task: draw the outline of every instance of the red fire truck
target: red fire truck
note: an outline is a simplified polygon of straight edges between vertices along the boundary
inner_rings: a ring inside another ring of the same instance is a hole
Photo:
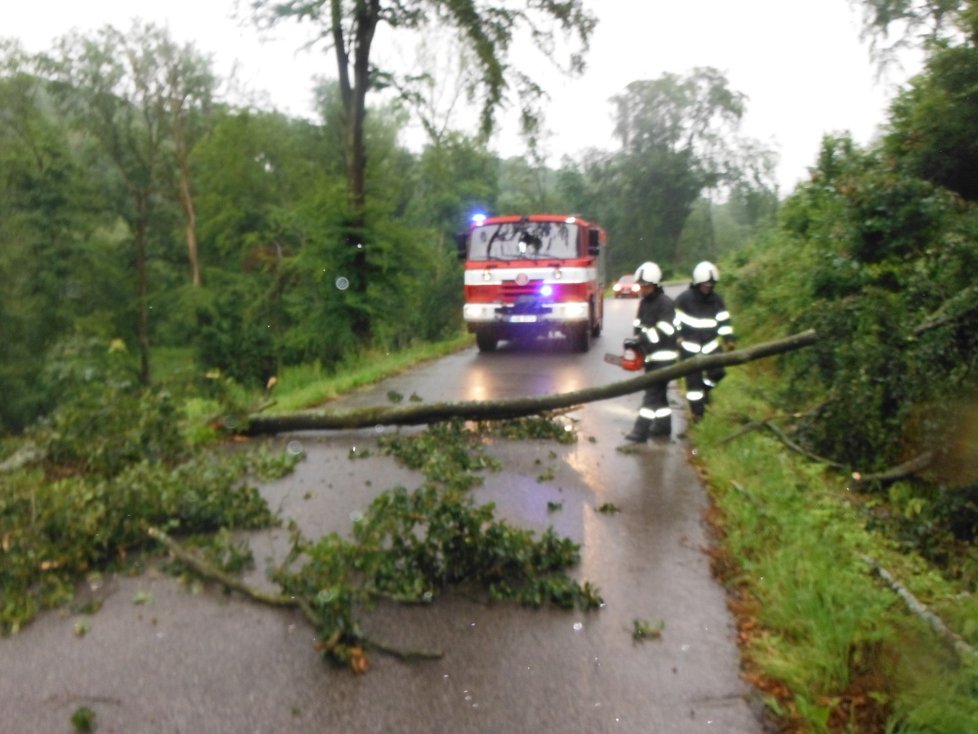
[[[469,332],[475,334],[480,351],[493,351],[501,340],[564,335],[576,352],[588,352],[591,338],[600,335],[603,323],[603,291],[605,286],[607,236],[602,228],[577,216],[535,214],[527,216],[473,216],[468,231],[458,236],[459,257],[464,261],[464,318]]]

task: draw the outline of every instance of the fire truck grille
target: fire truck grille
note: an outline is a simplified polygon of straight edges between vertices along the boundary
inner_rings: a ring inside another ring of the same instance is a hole
[[[503,282],[501,285],[501,292],[503,300],[509,302],[513,301],[521,297],[528,296],[532,297],[537,295],[542,281],[531,281],[524,285],[520,285],[513,281]]]

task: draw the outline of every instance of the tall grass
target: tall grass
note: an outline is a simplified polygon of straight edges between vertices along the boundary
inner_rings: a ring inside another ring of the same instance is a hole
[[[402,372],[420,363],[452,353],[472,344],[472,336],[465,334],[449,340],[432,343],[422,343],[397,351],[367,351],[347,360],[334,373],[328,373],[318,364],[287,367],[283,370],[273,391],[274,405],[269,408],[269,412],[290,412],[317,406],[353,389],[374,383],[389,376]]]
[[[217,436],[213,427],[214,418],[228,411],[229,405],[244,415],[258,410],[269,413],[289,413],[317,407],[349,391],[402,372],[420,363],[452,353],[473,344],[471,335],[461,334],[455,338],[432,343],[420,343],[398,351],[365,351],[349,359],[332,372],[317,363],[285,367],[275,378],[274,386],[265,390],[249,390],[218,375],[211,375],[212,385],[208,395],[195,392],[184,400],[184,433],[193,444],[205,443]],[[174,378],[186,375],[185,365],[178,355],[170,354],[166,363],[175,367]]]

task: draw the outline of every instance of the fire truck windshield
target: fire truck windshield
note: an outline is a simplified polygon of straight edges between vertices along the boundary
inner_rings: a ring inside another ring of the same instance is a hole
[[[564,222],[531,222],[523,221],[500,224],[489,224],[477,227],[472,230],[469,243],[468,260],[473,261],[531,259],[568,259],[580,257],[578,249],[578,225]]]

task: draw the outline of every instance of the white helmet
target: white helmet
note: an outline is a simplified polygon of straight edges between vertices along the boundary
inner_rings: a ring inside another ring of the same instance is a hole
[[[662,272],[658,265],[651,261],[647,261],[639,266],[635,273],[635,279],[640,284],[652,284],[658,286],[662,279]]]
[[[692,281],[693,285],[697,285],[711,281],[715,282],[719,282],[719,272],[716,266],[712,263],[708,261],[702,261],[693,268]]]

